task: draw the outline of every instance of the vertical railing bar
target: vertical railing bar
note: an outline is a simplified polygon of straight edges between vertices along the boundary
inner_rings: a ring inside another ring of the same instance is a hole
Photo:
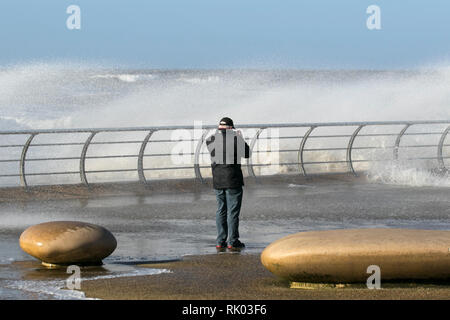
[[[356,177],[357,175],[354,169],[352,159],[352,152],[353,144],[356,138],[356,137],[362,128],[364,128],[365,125],[360,125],[353,133],[349,141],[346,154],[346,159],[349,173],[353,173]]]
[[[258,140],[259,136],[263,130],[267,129],[265,128],[259,128],[256,133],[252,139],[249,148],[250,146],[250,156],[247,161],[247,168],[249,175],[256,178],[256,176],[253,167],[253,159],[252,161],[253,150],[257,140]]]
[[[447,127],[441,136],[439,141],[437,153],[438,161],[440,169],[440,170],[445,171],[447,170],[444,162],[443,155],[443,150],[444,142],[447,136],[450,131],[450,126],[448,127]]]
[[[204,179],[203,178],[200,170],[199,157],[201,149],[202,146],[206,136],[210,130],[208,129],[207,129],[203,131],[203,132],[197,143],[194,156],[194,170],[195,176],[198,181],[202,183],[204,183]]]
[[[298,155],[299,165],[300,172],[305,176],[307,176],[307,174],[304,165],[303,157],[303,153],[306,142],[308,138],[312,132],[317,126],[311,126],[305,134],[302,139],[301,142],[299,149]]]
[[[394,160],[398,160],[399,147],[400,145],[401,139],[404,134],[406,131],[412,124],[409,123],[405,125],[398,135],[396,139],[395,144],[393,151],[393,156]]]
[[[139,181],[144,184],[147,184],[147,181],[145,175],[143,164],[144,153],[147,145],[152,135],[156,130],[150,130],[142,142],[139,153],[138,158],[137,170],[138,172]]]
[[[85,142],[80,156],[80,175],[81,181],[85,186],[89,186],[89,184],[86,176],[85,163],[87,151],[90,144],[95,135],[99,132],[93,130]]]
[[[28,139],[27,140],[23,147],[21,155],[19,170],[20,178],[20,183],[22,187],[27,188],[28,186],[26,179],[25,167],[26,155],[30,145],[35,136],[39,134],[37,133],[32,133]]]

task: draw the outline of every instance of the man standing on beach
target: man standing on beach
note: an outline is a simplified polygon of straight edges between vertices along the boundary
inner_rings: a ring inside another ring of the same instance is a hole
[[[239,237],[239,216],[242,202],[243,192],[243,176],[241,168],[241,158],[250,158],[250,149],[248,145],[245,141],[240,131],[235,130],[233,120],[227,117],[221,119],[217,131],[205,141],[210,153],[213,179],[213,187],[215,191],[218,208],[216,214],[216,224],[218,233],[216,247],[219,250],[223,249],[238,250],[245,247],[244,243],[240,242]]]

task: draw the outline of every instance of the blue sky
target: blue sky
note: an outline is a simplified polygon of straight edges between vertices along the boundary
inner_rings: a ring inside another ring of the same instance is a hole
[[[2,0],[0,4],[0,65],[4,65],[36,61],[71,60],[126,67],[165,68],[327,68],[335,69],[354,68],[374,69],[411,68],[432,64],[447,63],[450,52],[450,1],[446,0],[370,0],[283,0],[75,0]],[[370,31],[366,27],[366,8],[373,3],[381,8],[381,30]],[[66,25],[66,8],[73,3],[81,8],[81,30],[67,30]]]

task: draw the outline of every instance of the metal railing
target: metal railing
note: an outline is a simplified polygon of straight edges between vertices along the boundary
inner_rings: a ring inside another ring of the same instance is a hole
[[[8,173],[0,171],[0,178],[7,178],[18,177],[22,187],[28,187],[27,177],[34,176],[59,175],[79,175],[81,183],[88,187],[89,183],[87,173],[137,172],[138,180],[144,184],[148,183],[145,172],[152,170],[175,170],[186,169],[193,170],[196,180],[204,181],[201,170],[210,166],[200,164],[199,157],[206,153],[201,151],[208,133],[214,132],[215,125],[202,126],[202,133],[200,137],[195,139],[151,139],[156,132],[179,130],[196,130],[196,126],[170,126],[148,127],[64,129],[0,131],[0,138],[7,136],[11,137],[26,136],[25,143],[0,144],[0,156],[8,153],[3,151],[13,148],[21,148],[20,158],[10,159],[0,159],[0,163],[19,163],[18,172]],[[297,153],[297,161],[281,162],[277,165],[298,166],[298,172],[304,175],[308,175],[307,166],[325,164],[345,164],[348,173],[357,174],[353,164],[364,162],[386,161],[388,160],[366,159],[353,160],[352,155],[355,150],[392,149],[392,160],[398,159],[400,148],[418,148],[437,147],[436,156],[412,158],[406,160],[436,160],[437,168],[443,171],[447,170],[445,164],[444,147],[450,146],[444,143],[450,130],[450,119],[441,121],[397,121],[373,122],[300,123],[272,124],[248,124],[239,126],[239,129],[253,129],[257,132],[251,137],[246,138],[254,154],[262,152]],[[149,145],[162,144],[178,141],[192,142],[196,144],[195,151],[189,154],[194,158],[193,163],[187,166],[144,168],[144,157],[167,157],[172,153],[164,153],[146,154]],[[37,161],[55,161],[58,160],[79,160],[79,170],[75,171],[26,172],[26,164]],[[49,155],[44,157],[32,158],[26,158],[30,147],[61,147],[64,146],[77,146],[82,147],[79,156],[58,157]],[[129,168],[90,170],[86,170],[86,159],[111,159],[113,158],[136,158],[136,168]],[[139,146],[139,154],[122,154],[87,156],[88,150],[94,145],[108,145],[135,144]],[[275,150],[253,150],[259,139],[274,139],[296,141],[299,147]],[[36,136],[46,135],[65,134],[86,134],[87,138],[81,142],[62,142],[34,143]],[[144,139],[134,140],[108,141],[93,141],[101,133],[115,133],[119,134],[127,132],[142,132],[146,134]],[[325,152],[340,151],[345,151],[345,159],[340,160],[314,161],[305,161],[305,152]],[[361,137],[395,137],[395,144],[388,146],[354,146],[355,140]],[[345,147],[306,148],[306,143],[312,139],[328,139],[335,138],[348,139]],[[425,136],[434,135],[439,137],[439,142],[435,144],[430,144],[407,146],[401,146],[401,139],[406,136]],[[266,129],[274,129],[292,128],[302,128],[307,131],[302,135],[293,135],[273,137],[261,137],[261,133]],[[332,134],[312,135],[320,128],[331,128],[333,127],[352,127],[356,128],[349,134]],[[401,131],[393,133],[361,133],[362,128],[374,127],[401,126]],[[408,131],[411,127],[419,125],[445,126],[444,130],[418,133]],[[260,166],[270,166],[270,164],[253,163],[253,156],[246,163],[249,176],[256,177],[254,168]]]

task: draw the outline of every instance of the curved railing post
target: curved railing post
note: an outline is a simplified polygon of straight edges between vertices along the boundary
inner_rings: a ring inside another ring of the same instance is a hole
[[[308,176],[307,175],[304,165],[303,156],[303,152],[306,142],[308,138],[312,132],[317,126],[311,126],[307,132],[305,134],[302,139],[299,149],[298,154],[299,168],[301,172],[304,176]]]
[[[398,135],[396,139],[394,148],[393,152],[393,156],[394,160],[398,160],[398,155],[400,144],[401,139],[406,131],[411,125],[412,124],[406,124],[403,128]]]
[[[256,176],[253,167],[253,159],[252,161],[253,154],[253,150],[257,140],[258,140],[259,136],[263,130],[267,129],[265,128],[259,128],[256,133],[252,139],[249,147],[250,149],[250,156],[247,161],[247,167],[249,175],[256,178]]]
[[[196,146],[194,157],[194,170],[196,178],[197,179],[202,183],[205,183],[201,174],[200,167],[199,159],[201,148],[205,139],[206,136],[210,130],[204,130],[204,131],[201,137],[200,137]]]
[[[362,128],[366,126],[364,125],[360,125],[353,133],[350,138],[347,148],[346,156],[346,160],[348,168],[349,173],[353,173],[355,176],[357,175],[354,169],[352,159],[352,150],[354,141],[356,137]]]
[[[443,157],[443,148],[444,142],[447,136],[450,131],[450,126],[448,127],[447,127],[441,136],[439,141],[437,153],[437,156],[440,170],[445,171],[447,170],[445,166],[444,160]]]
[[[152,135],[156,130],[150,130],[146,136],[145,137],[140,147],[140,152],[139,150],[137,169],[138,173],[139,181],[144,184],[147,184],[147,182],[144,171],[143,164],[144,153],[147,145]]]
[[[38,133],[32,133],[28,139],[27,140],[23,147],[21,155],[19,171],[20,177],[20,183],[22,187],[26,188],[28,187],[26,179],[25,169],[25,165],[26,155],[28,150],[31,143],[34,138]]]
[[[85,142],[83,146],[83,147],[80,158],[80,175],[81,181],[84,185],[89,186],[89,184],[86,176],[85,165],[85,161],[88,148],[91,142],[94,137],[98,132],[94,131],[93,130]]]

